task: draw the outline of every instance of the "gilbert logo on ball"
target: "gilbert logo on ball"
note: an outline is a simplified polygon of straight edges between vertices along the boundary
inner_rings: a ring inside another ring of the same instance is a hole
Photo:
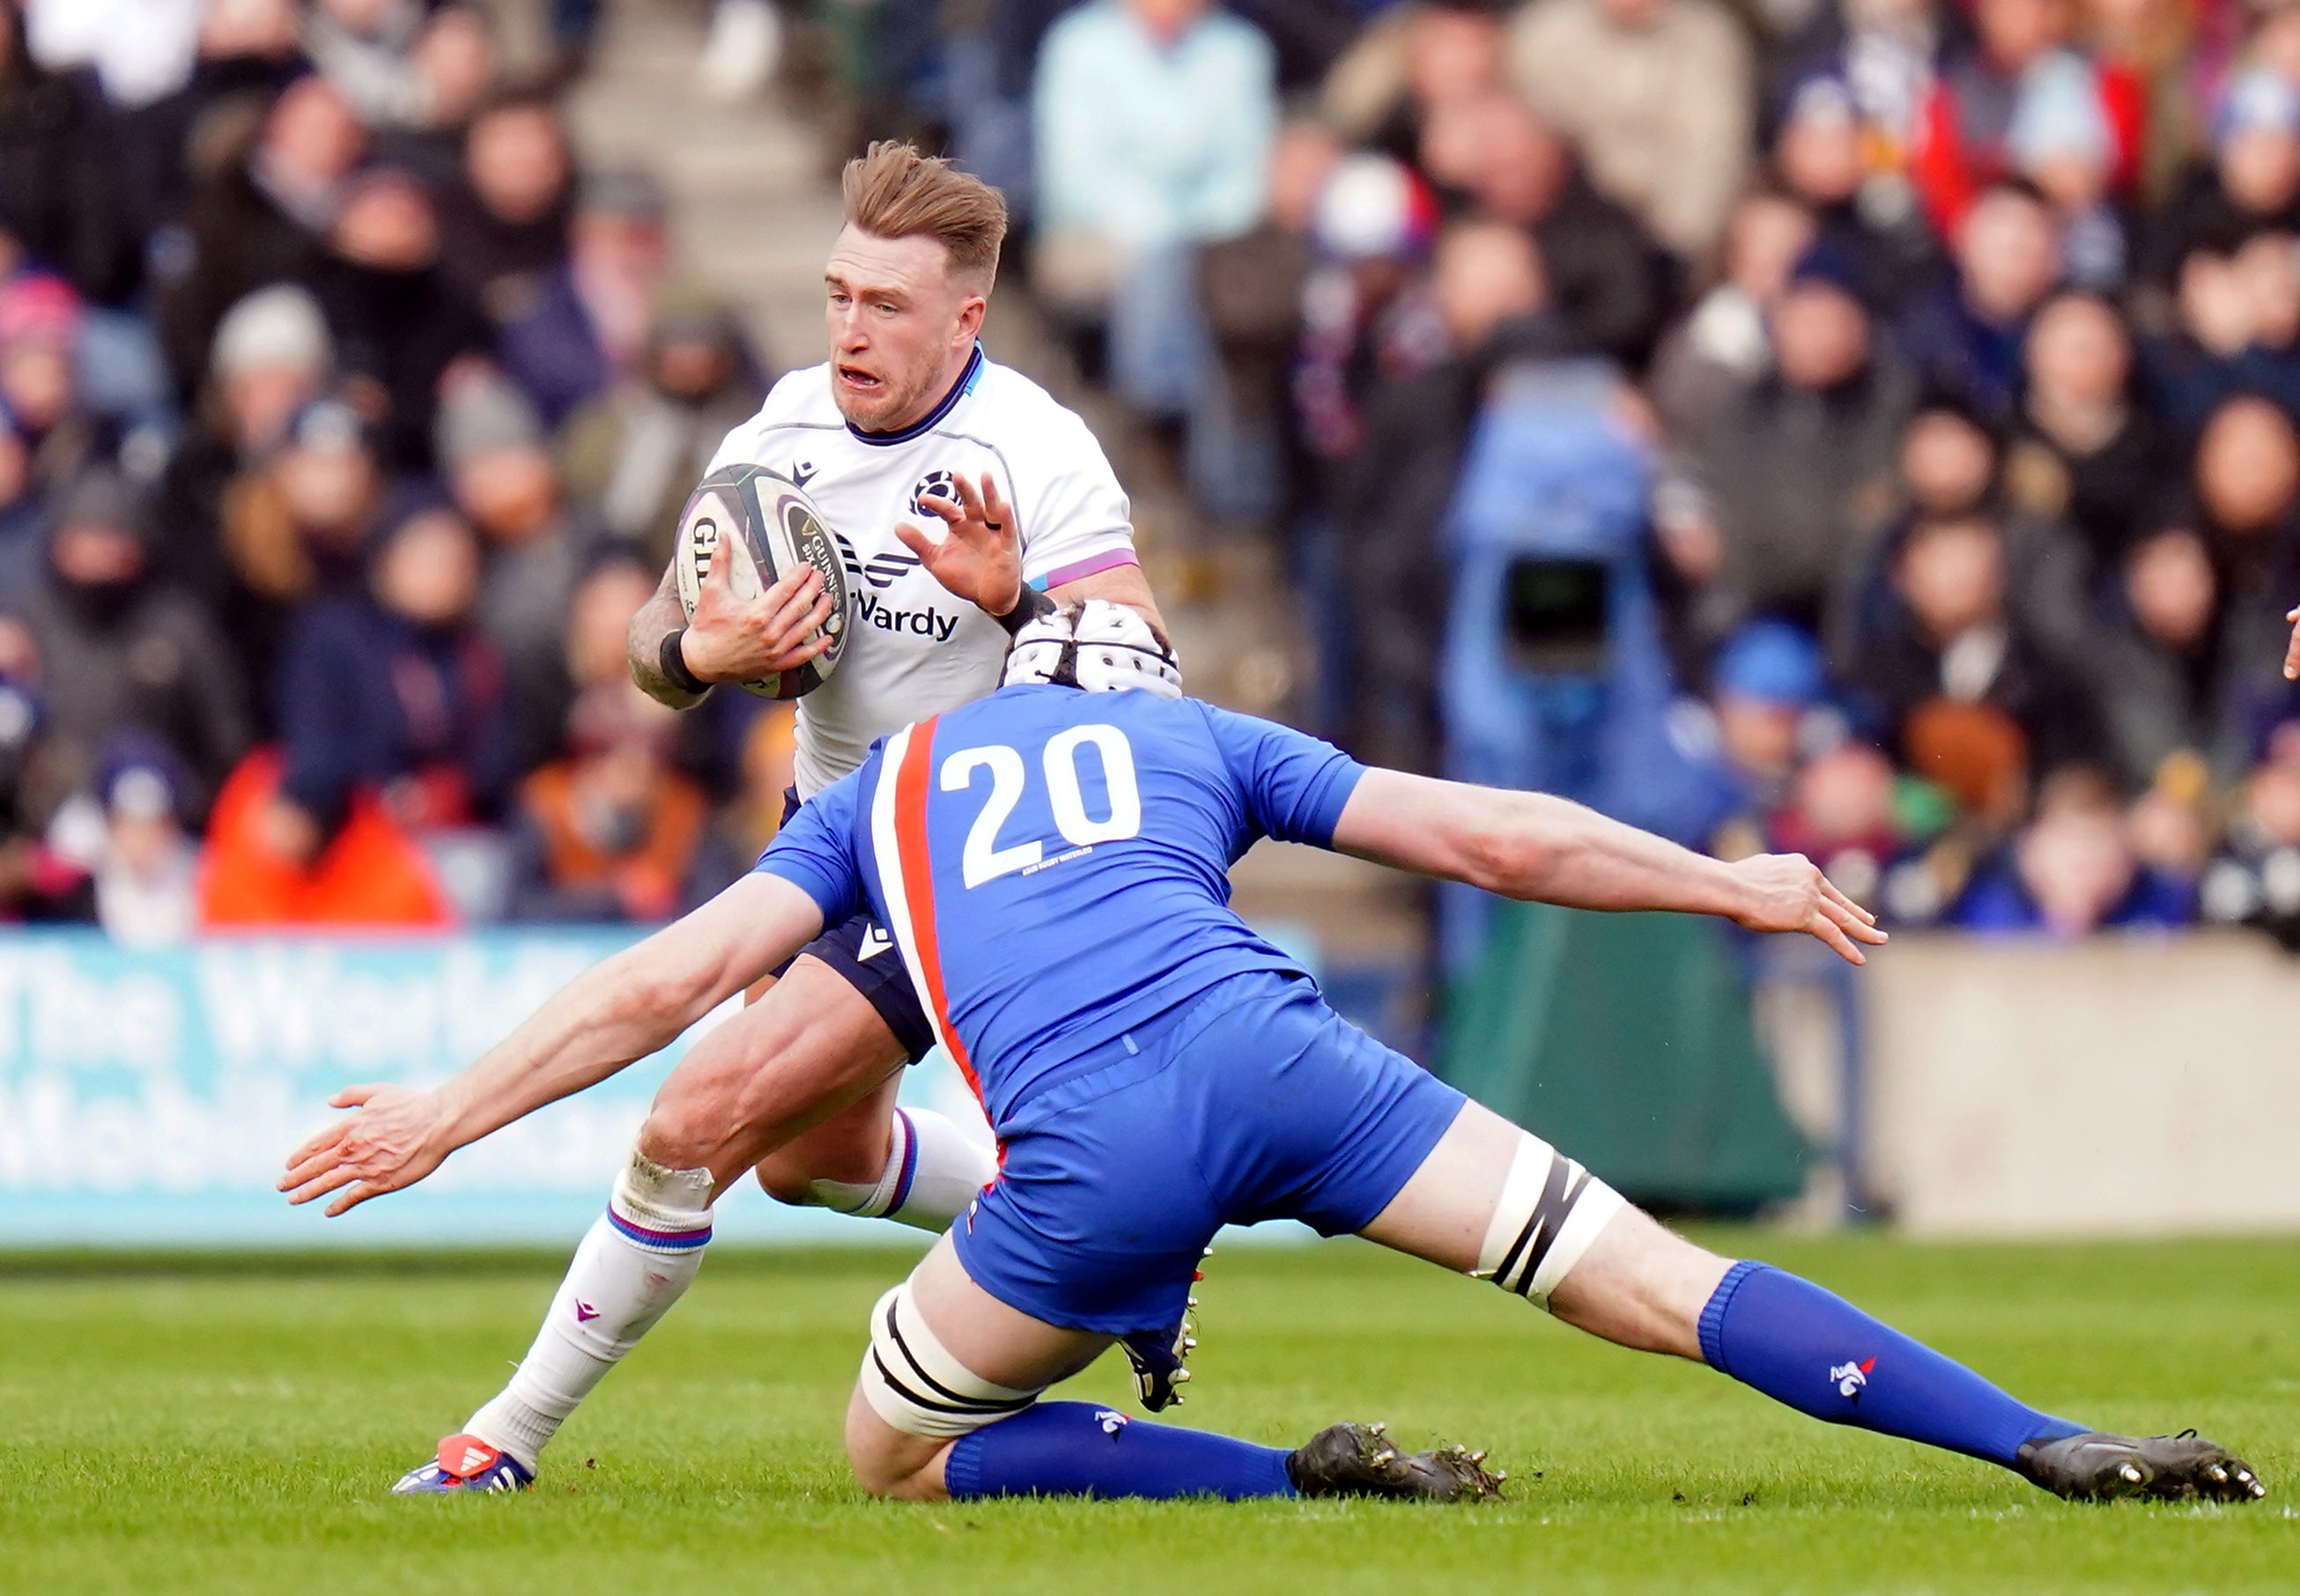
[[[673,560],[683,611],[691,621],[715,561],[726,559],[729,590],[740,601],[755,600],[784,575],[804,564],[816,568],[829,602],[829,613],[814,636],[828,636],[829,645],[819,656],[799,668],[738,684],[757,695],[775,699],[797,698],[821,686],[837,669],[850,629],[848,579],[833,536],[803,487],[790,478],[762,465],[735,465],[714,470],[700,483],[681,514]]]

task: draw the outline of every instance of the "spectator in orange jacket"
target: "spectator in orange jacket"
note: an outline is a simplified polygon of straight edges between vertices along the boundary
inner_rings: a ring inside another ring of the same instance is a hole
[[[732,880],[738,869],[714,835],[706,795],[667,763],[676,716],[624,679],[587,690],[568,716],[568,754],[530,775],[521,787],[512,873],[510,918],[532,921],[664,921],[699,904]]]

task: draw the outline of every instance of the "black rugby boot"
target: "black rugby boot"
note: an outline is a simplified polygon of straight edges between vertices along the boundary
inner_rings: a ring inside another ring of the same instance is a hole
[[[2177,1435],[2138,1438],[2088,1432],[2021,1446],[2015,1460],[2019,1471],[2040,1487],[2069,1500],[2091,1500],[2127,1498],[2241,1502],[2265,1497],[2266,1489],[2248,1465],[2225,1449],[2187,1430]]]
[[[1354,1495],[1445,1502],[1499,1500],[1505,1473],[1482,1467],[1486,1453],[1454,1445],[1422,1453],[1401,1453],[1387,1435],[1386,1426],[1342,1423],[1330,1426],[1289,1456],[1285,1466],[1289,1477],[1304,1497]]]

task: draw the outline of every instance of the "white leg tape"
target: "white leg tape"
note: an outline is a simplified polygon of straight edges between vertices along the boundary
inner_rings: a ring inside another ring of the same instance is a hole
[[[871,1312],[871,1344],[863,1359],[860,1383],[871,1407],[890,1426],[909,1434],[938,1439],[955,1439],[1029,1408],[1044,1389],[1017,1390],[994,1384],[968,1371],[932,1334],[913,1302],[909,1281],[884,1294]]]
[[[638,1224],[678,1231],[708,1228],[712,1209],[712,1177],[705,1169],[674,1170],[657,1164],[635,1149],[619,1175],[611,1200],[611,1207]]]
[[[1546,1309],[1550,1295],[1626,1201],[1617,1193],[1538,1137],[1523,1132],[1481,1247],[1477,1274]]]

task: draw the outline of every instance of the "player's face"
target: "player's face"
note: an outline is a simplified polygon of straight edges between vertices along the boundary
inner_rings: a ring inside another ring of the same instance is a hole
[[[926,417],[959,377],[980,325],[985,300],[979,286],[952,272],[947,248],[929,236],[881,238],[849,226],[841,232],[826,266],[827,318],[833,395],[841,412],[856,427],[871,431],[896,431]]]

